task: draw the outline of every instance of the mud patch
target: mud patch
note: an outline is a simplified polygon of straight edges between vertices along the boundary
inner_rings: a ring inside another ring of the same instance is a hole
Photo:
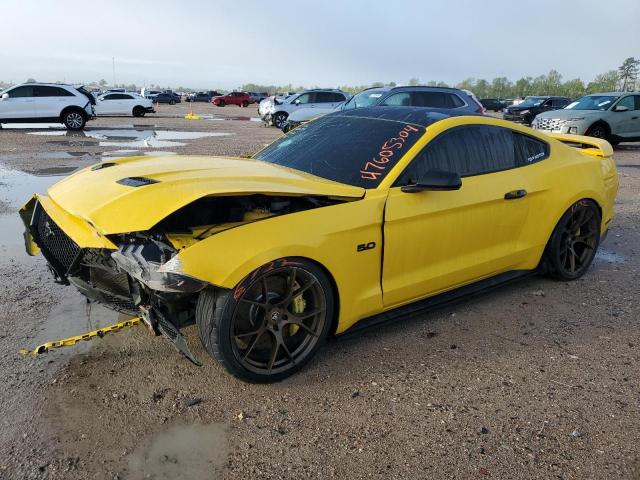
[[[129,474],[126,478],[133,480],[152,478],[158,480],[176,480],[211,479],[216,478],[226,461],[228,450],[226,427],[221,424],[193,424],[174,426],[165,431],[153,436],[131,454],[128,459]]]

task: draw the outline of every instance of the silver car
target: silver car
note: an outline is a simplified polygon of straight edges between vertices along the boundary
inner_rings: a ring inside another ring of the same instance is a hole
[[[564,109],[541,113],[535,117],[532,123],[532,128],[546,132],[585,135],[606,139],[614,145],[621,142],[640,141],[640,93],[624,92],[611,92],[587,95],[567,105]]]
[[[276,97],[270,102],[264,100],[259,107],[259,113],[264,122],[269,125],[273,125],[279,128],[283,127],[289,115],[296,110],[304,108],[315,108],[332,109],[349,98],[349,94],[339,90],[327,89],[315,89],[305,91],[288,97],[284,100],[280,100]]]

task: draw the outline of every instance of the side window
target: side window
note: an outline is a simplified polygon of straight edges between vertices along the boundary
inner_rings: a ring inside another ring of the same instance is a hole
[[[333,93],[333,102],[344,102],[346,99],[345,95],[341,93]]]
[[[33,87],[31,86],[21,86],[16,88],[15,88],[7,92],[8,93],[10,98],[17,98],[32,97],[34,96],[33,91]]]
[[[392,95],[385,100],[383,102],[381,105],[388,106],[411,106],[411,94],[407,92],[401,92],[396,94]]]
[[[55,97],[74,96],[72,93],[62,88],[49,86],[34,86],[34,97]]]
[[[480,175],[493,172],[515,168],[517,164],[515,158],[514,140],[511,130],[500,127],[481,125],[454,128],[442,134],[429,143],[413,160],[396,182],[395,186],[407,185],[416,181],[424,175],[428,170],[441,170],[458,173],[462,177]]]
[[[562,108],[567,105],[567,104],[566,100],[557,98],[559,99],[552,99],[552,106],[556,108]]]
[[[316,95],[316,103],[330,103],[334,101],[334,94],[331,92],[317,92]]]
[[[457,108],[461,107],[465,105],[465,102],[456,94],[449,94],[450,99],[452,107],[453,108]]]
[[[317,95],[310,93],[304,93],[306,94],[302,94],[295,100],[300,104],[305,104],[314,103],[315,97]]]
[[[549,147],[547,143],[519,133],[513,132],[516,165],[520,166],[524,166],[544,160],[549,157]]]
[[[634,96],[635,106],[634,110],[640,110],[640,95],[636,95]]]
[[[134,97],[130,95],[124,94],[120,97],[125,100],[130,100],[134,99]]]
[[[113,100],[117,99],[117,95],[115,94],[109,94],[102,98],[105,100]]]
[[[618,102],[617,106],[624,106],[628,108],[630,110],[634,110],[635,108],[634,96],[629,96],[625,97],[621,100]]]

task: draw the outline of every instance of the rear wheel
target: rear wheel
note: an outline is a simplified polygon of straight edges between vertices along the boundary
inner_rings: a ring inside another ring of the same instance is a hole
[[[545,259],[551,275],[556,278],[563,280],[573,280],[583,276],[593,260],[600,241],[601,215],[598,208],[593,201],[584,199],[577,202],[568,209],[557,224],[547,246],[545,253]]]
[[[249,102],[245,100],[245,101],[242,102],[242,107],[246,108],[247,106],[248,108]]]
[[[299,259],[280,259],[257,269],[237,285],[233,291],[205,290],[200,295],[196,312],[196,319],[201,339],[206,349],[231,373],[242,380],[262,383],[279,381],[299,371],[313,356],[325,340],[330,330],[333,316],[334,303],[331,285],[322,270],[310,262]]]
[[[68,130],[79,130],[83,129],[86,123],[86,116],[77,110],[71,110],[66,112],[62,116],[62,122]]]
[[[170,100],[169,103],[169,105],[175,105],[176,101],[175,103],[175,100]]]
[[[135,106],[132,113],[134,117],[143,117],[145,114],[146,113],[144,108],[140,106]]]

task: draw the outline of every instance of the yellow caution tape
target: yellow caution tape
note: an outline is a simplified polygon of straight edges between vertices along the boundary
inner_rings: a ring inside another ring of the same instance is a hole
[[[125,328],[134,326],[142,322],[142,318],[134,318],[124,321],[76,336],[71,337],[64,339],[47,342],[38,346],[34,350],[22,349],[18,352],[23,355],[36,355],[46,353],[53,348],[60,348],[74,345],[80,341],[89,341],[96,337],[100,337],[101,338],[108,333],[113,333]]]

